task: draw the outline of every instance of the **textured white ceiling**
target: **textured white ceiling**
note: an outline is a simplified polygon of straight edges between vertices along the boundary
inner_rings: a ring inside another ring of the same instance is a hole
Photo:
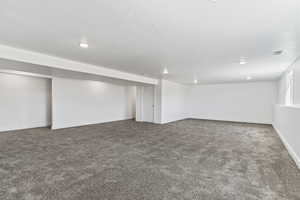
[[[300,54],[300,24],[299,20],[300,0],[218,0],[214,3],[210,0],[97,0],[84,1],[58,0],[45,1],[37,0],[1,0],[0,13],[0,44],[21,48],[92,64],[157,78],[162,77],[163,68],[168,68],[169,74],[164,77],[170,80],[191,84],[196,77],[200,82],[217,82],[246,81],[246,76],[252,76],[254,80],[269,80],[277,78]],[[88,49],[79,48],[79,41],[86,40],[89,45]],[[272,51],[284,49],[284,54],[276,56],[272,55]],[[240,58],[244,58],[248,61],[246,65],[239,65]]]

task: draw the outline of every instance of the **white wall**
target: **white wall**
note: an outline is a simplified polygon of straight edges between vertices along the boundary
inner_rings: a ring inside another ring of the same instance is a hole
[[[284,73],[278,82],[278,104],[274,106],[274,121],[273,125],[276,130],[281,138],[283,142],[300,169],[300,122],[300,66],[300,62],[299,60],[293,64],[289,69],[294,71],[294,80],[292,96],[293,101],[295,105],[285,105],[285,100],[284,102],[285,97],[284,88],[287,88],[287,75],[288,74]]]
[[[85,80],[66,79],[60,78],[53,78],[52,85],[52,120],[53,118],[52,127],[53,129],[62,128],[107,122],[134,118],[133,108],[134,106],[134,87],[115,85],[101,82]]]
[[[281,104],[281,105],[285,104],[285,96],[286,84],[285,84],[287,80],[285,79],[287,78],[285,74],[283,74],[277,82],[277,100],[276,104]]]
[[[48,126],[51,124],[51,80],[49,79],[38,78],[34,77],[0,73],[0,131],[12,130]]]
[[[298,60],[292,67],[294,74],[294,79],[293,83],[294,81],[293,87],[294,85],[293,91],[294,89],[293,95],[294,93],[293,100],[294,104],[298,106],[300,106],[300,60]]]
[[[296,107],[280,105],[276,105],[274,109],[274,123],[273,125],[276,130],[281,138],[286,147],[296,162],[299,168],[300,168],[300,118],[300,107]]]
[[[166,123],[178,120],[184,119],[188,117],[187,114],[188,114],[187,109],[187,92],[188,86],[166,80],[161,80],[161,98],[161,123]]]
[[[207,119],[244,122],[257,123],[272,124],[273,116],[273,106],[275,105],[277,96],[276,82],[262,82],[240,83],[222,84],[200,85],[184,85],[166,80],[160,80],[158,85],[156,87],[156,123],[166,123],[187,118]]]
[[[155,93],[154,110],[154,123],[161,124],[162,122],[162,80],[161,78],[158,82],[157,86],[156,84],[154,91]]]
[[[276,102],[277,94],[275,82],[252,82],[250,83],[215,84],[211,85],[195,85],[190,88],[188,97],[189,101],[188,102],[189,116],[192,118],[206,119],[230,121],[272,124],[273,107]]]
[[[128,104],[129,110],[131,107],[131,114],[129,114],[133,117],[130,117],[135,119],[136,117],[136,92],[137,92],[136,90],[136,86],[132,86],[134,87],[129,87],[128,90]]]

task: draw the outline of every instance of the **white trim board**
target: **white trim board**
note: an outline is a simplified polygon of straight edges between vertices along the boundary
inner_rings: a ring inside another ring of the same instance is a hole
[[[267,122],[256,122],[249,120],[242,120],[226,119],[218,119],[211,117],[207,117],[199,118],[201,117],[196,117],[192,116],[194,117],[188,117],[185,119],[190,119],[205,120],[213,121],[226,122],[240,123],[255,124],[268,125],[272,125],[271,123]]]
[[[276,125],[272,125],[274,129],[280,138],[282,142],[286,148],[288,152],[294,161],[298,168],[299,170],[300,168],[300,159],[290,145],[280,132],[275,126]]]
[[[135,118],[129,117],[127,118],[118,119],[112,120],[108,120],[96,122],[86,123],[82,123],[80,124],[76,122],[73,123],[75,124],[70,124],[67,126],[59,126],[53,125],[49,126],[51,130],[56,130],[72,128],[77,128],[87,126],[94,125],[98,125],[106,123],[116,122],[121,121],[132,120]]]
[[[51,124],[47,124],[49,125],[44,125],[28,126],[20,127],[16,128],[0,129],[0,134],[12,132],[17,131],[21,131],[33,129],[46,128],[51,129]]]

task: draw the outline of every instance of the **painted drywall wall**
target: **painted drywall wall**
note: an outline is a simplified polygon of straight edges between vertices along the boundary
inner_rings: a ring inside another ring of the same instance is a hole
[[[122,86],[95,81],[58,78],[53,78],[52,83],[52,126],[53,129],[63,128],[91,124],[121,120],[134,118],[133,108],[134,106],[134,87],[128,86]]]
[[[129,94],[128,92],[128,107],[131,108],[131,112],[132,118],[136,119],[136,97],[137,99],[136,94],[136,86],[132,86],[134,87],[129,87],[128,90]]]
[[[162,123],[162,124],[187,118],[193,118],[219,120],[244,122],[257,123],[272,124],[273,112],[273,106],[275,105],[277,96],[276,82],[262,82],[240,83],[221,84],[201,85],[185,85],[162,79],[156,87],[156,106],[156,118],[155,123]]]
[[[286,85],[287,77],[285,73],[279,78],[279,80],[277,82],[277,100],[276,104],[284,105],[285,103],[285,95]]]
[[[201,85],[192,86],[188,91],[189,92],[187,106],[188,104],[189,116],[192,118],[219,120],[255,123],[272,124],[273,106],[275,105],[277,96],[276,86],[276,82],[252,82],[250,83],[239,83],[223,84]]]
[[[278,82],[278,104],[274,106],[274,121],[273,126],[281,138],[284,144],[300,169],[300,122],[300,65],[300,61],[298,60],[288,69],[286,73],[283,74]],[[292,99],[293,105],[286,105],[285,98],[285,88],[287,88],[287,75],[292,69],[293,75]]]
[[[154,101],[154,123],[159,124],[163,123],[162,122],[162,79],[159,80],[157,85],[155,85],[154,92],[155,96]]]
[[[161,123],[166,123],[179,120],[184,119],[188,117],[187,106],[187,90],[188,86],[166,80],[162,80],[160,81],[161,87],[158,89],[161,89],[160,97],[156,97],[161,100],[161,106],[160,104],[161,114]]]
[[[49,126],[51,122],[51,80],[49,79],[40,78],[10,74],[0,73],[0,131],[23,129],[36,127],[40,127]]]
[[[299,168],[300,168],[300,125],[300,107],[296,107],[280,105],[276,105],[274,109],[274,122],[273,126],[279,135],[282,140],[282,141],[295,161]]]
[[[294,105],[300,106],[300,60],[298,60],[298,61],[293,64],[295,65],[292,65],[293,73],[294,77],[293,82],[293,99]]]

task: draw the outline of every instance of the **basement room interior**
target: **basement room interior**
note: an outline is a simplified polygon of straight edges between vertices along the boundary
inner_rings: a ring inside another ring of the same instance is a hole
[[[225,1],[217,0],[186,1],[172,0],[159,1],[123,0],[71,1],[65,0],[39,1],[0,0],[0,200],[7,200],[300,200],[300,4],[298,0],[229,0]]]

